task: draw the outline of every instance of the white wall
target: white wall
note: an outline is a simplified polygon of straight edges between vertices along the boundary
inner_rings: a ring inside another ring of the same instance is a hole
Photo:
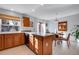
[[[62,21],[67,21],[67,31],[63,33],[66,35],[64,35],[66,38],[68,33],[73,33],[71,32],[75,29],[73,29],[75,24],[76,25],[79,25],[79,14],[75,14],[77,15],[68,16],[63,18],[57,19],[59,20],[57,21],[53,20],[53,19],[48,22],[48,28],[50,32],[56,32],[56,29],[59,33],[58,28],[58,21]],[[71,35],[71,40],[73,38]]]
[[[32,17],[30,17],[30,18],[33,23],[33,31],[36,32],[37,32],[37,23],[40,22],[44,22],[45,23],[47,21],[39,19]]]
[[[54,20],[50,20],[52,21],[47,21],[48,27],[47,27],[50,33],[51,32],[55,32],[56,28]]]

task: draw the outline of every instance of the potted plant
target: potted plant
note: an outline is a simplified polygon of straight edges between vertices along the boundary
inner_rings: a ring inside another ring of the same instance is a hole
[[[77,29],[76,31],[72,32],[72,36],[73,34],[75,38],[75,40],[79,39],[79,30]]]

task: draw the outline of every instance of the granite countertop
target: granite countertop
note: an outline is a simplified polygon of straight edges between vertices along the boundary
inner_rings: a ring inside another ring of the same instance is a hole
[[[9,34],[18,33],[22,33],[31,34],[35,34],[35,32],[26,32],[18,31],[14,31],[12,32],[0,32],[0,34]]]
[[[44,33],[39,34],[41,33],[31,32],[24,32],[25,34],[36,35],[43,36],[54,35],[56,33],[45,33],[43,34]]]
[[[14,32],[0,32],[0,34],[9,34],[18,33],[22,33],[24,32],[16,31]]]
[[[52,33],[40,34],[34,33],[36,34],[32,34],[34,35],[45,36],[54,35],[54,33]]]

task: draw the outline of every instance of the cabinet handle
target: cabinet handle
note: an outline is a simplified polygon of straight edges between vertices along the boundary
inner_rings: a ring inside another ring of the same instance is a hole
[[[48,43],[46,41],[46,47],[48,47]]]

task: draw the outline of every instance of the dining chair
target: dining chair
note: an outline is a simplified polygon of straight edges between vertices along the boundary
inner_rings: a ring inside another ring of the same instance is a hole
[[[54,39],[55,43],[54,41],[55,45],[56,47],[56,43],[59,39],[59,36],[56,34],[54,35]]]
[[[62,37],[58,39],[61,41],[62,44],[62,41],[66,41],[67,43],[68,49],[70,46],[70,32],[67,37],[68,38],[64,38]]]

